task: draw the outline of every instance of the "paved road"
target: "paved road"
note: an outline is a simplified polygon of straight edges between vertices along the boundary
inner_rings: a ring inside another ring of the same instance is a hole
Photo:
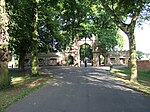
[[[37,91],[20,101],[12,105],[7,109],[6,108],[5,112],[150,112],[150,100],[140,93],[137,92],[129,88],[124,84],[120,82],[113,80],[115,79],[104,70],[97,68],[82,68],[60,67],[52,67],[50,68],[41,69],[44,70],[44,71],[55,74],[55,79]]]

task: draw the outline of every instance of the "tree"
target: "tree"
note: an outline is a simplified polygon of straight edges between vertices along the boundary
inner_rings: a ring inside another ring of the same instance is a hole
[[[118,34],[118,30],[119,31],[117,26],[111,21],[109,17],[106,13],[103,8],[98,2],[99,1],[90,2],[90,6],[87,8],[89,8],[87,12],[85,13],[87,13],[85,18],[87,19],[81,23],[80,23],[83,29],[85,29],[86,35],[90,36],[90,35],[94,34],[98,37],[97,42],[97,44],[101,47],[102,53],[103,53],[107,51],[114,50],[115,46],[119,45],[119,47],[123,46],[124,43],[123,42],[123,37]],[[121,40],[122,42],[120,42]]]
[[[20,1],[18,0],[14,2],[12,1],[9,2],[8,10],[10,18],[9,25],[10,43],[10,48],[9,48],[13,54],[17,54],[17,55],[19,58],[19,68],[20,70],[24,70],[24,60],[26,55],[31,49],[31,45],[32,27],[32,2],[31,2],[27,0]]]
[[[89,10],[90,4],[91,3],[87,0],[63,0],[65,1],[61,4],[63,5],[62,11],[60,16],[62,20],[61,19],[61,24],[62,30],[65,36],[67,37],[66,42],[69,42],[66,44],[72,44],[72,40],[73,40],[75,36],[82,37],[87,36],[88,30],[81,24],[85,24],[83,23],[87,22],[87,14]]]
[[[86,36],[90,37],[93,33],[94,34],[98,36],[97,44],[101,45],[101,47],[106,53],[106,51],[114,49],[115,46],[122,43],[118,43],[118,39],[120,38],[117,34],[118,30],[117,26],[111,21],[106,13],[103,9],[101,5],[98,4],[98,1],[94,2],[96,1],[82,0],[74,0],[72,1],[68,0],[64,0],[62,11],[60,16],[61,18],[61,22],[62,22],[61,26],[64,33],[68,39],[71,45],[73,38],[76,36],[80,36],[78,37],[82,38]]]
[[[142,59],[145,54],[146,53],[144,53],[141,51],[136,51],[137,59],[140,59],[138,60]]]
[[[39,52],[46,52],[53,51],[53,47],[52,49],[53,43],[53,39],[57,39],[61,44],[62,40],[59,35],[59,26],[57,18],[58,9],[57,11],[56,8],[53,8],[57,5],[53,3],[46,2],[46,0],[40,0],[40,1],[37,6],[34,5],[36,4],[32,1],[25,0],[21,1],[22,0],[16,0],[15,2],[13,1],[9,1],[9,13],[10,17],[9,32],[11,37],[10,40],[10,48],[13,53],[18,55],[19,59],[19,66],[20,70],[23,70],[24,68],[24,59],[26,55],[26,53],[30,53],[35,47],[31,45],[35,45],[36,42],[37,44],[37,48]],[[34,20],[35,12],[32,10],[36,9],[34,8],[37,7],[38,11],[38,16],[37,29],[38,37],[36,41],[35,42],[32,38],[33,26],[33,18]],[[52,7],[48,7],[51,5],[52,5]]]
[[[127,0],[100,0],[105,10],[115,24],[127,35],[129,40],[130,56],[131,74],[131,76],[130,81],[135,82],[137,82],[137,72],[136,55],[136,44],[135,40],[134,31],[136,24],[137,21],[140,15],[140,13],[144,8],[145,4],[149,1],[143,0],[133,0],[135,1]],[[130,23],[126,23],[125,19],[127,18],[130,19]]]
[[[38,19],[39,17],[38,23],[39,39],[40,44],[38,48],[39,50],[39,52],[54,52],[59,50],[59,51],[63,49],[63,43],[65,43],[64,39],[63,41],[63,36],[61,32],[60,17],[61,10],[60,5],[62,3],[58,3],[56,0],[52,2],[52,1],[47,3],[46,0],[41,0],[39,4],[39,15]]]
[[[42,14],[46,14],[45,13],[41,13],[41,9],[40,11],[41,8],[43,12],[44,11],[42,5],[46,5],[44,4],[45,0],[34,0],[33,3],[33,23],[32,38],[32,53],[31,51],[32,57],[32,65],[31,72],[32,70],[32,75],[35,76],[39,74],[39,66],[38,57],[38,53],[39,49],[38,44],[40,44],[40,39],[39,30],[41,30],[42,32],[42,30],[38,28],[39,26],[39,21],[40,23],[39,19],[48,18],[48,15],[49,17],[50,12],[48,12],[49,14],[47,15],[42,16]],[[48,28],[50,28],[49,23],[50,22],[44,22],[46,23],[41,22],[44,24],[42,25],[44,30],[43,31],[45,31],[47,29],[49,29],[50,32],[49,33],[53,32],[54,31]],[[57,1],[46,1],[49,5],[57,3]],[[49,21],[51,20],[43,19]],[[50,34],[53,35],[54,35],[54,33]],[[46,37],[44,36],[43,36],[44,38]],[[48,11],[47,9],[46,11]],[[51,17],[50,19],[52,19]]]
[[[30,1],[26,0],[22,1],[20,0],[16,0],[18,1],[12,1],[10,2],[11,6],[9,7],[9,11],[11,19],[10,24],[10,33],[12,37],[10,43],[11,41],[11,45],[10,48],[11,48],[16,52],[14,53],[18,54],[20,58],[21,57],[19,60],[19,65],[22,70],[23,68],[25,55],[30,51],[32,55],[32,67],[31,69],[32,75],[38,75],[38,56],[37,58],[38,50],[38,13],[38,6],[39,0]]]
[[[101,10],[103,9],[101,9],[97,10],[97,12],[98,14],[93,16],[92,18],[93,22],[93,28],[91,28],[95,30],[94,31],[98,37],[97,44],[99,44],[101,48],[102,52],[104,52],[114,50],[115,46],[119,45],[120,48],[122,45],[123,43],[124,45],[123,41],[122,42],[121,44],[120,41],[121,39],[122,41],[123,39],[122,35],[121,37],[118,32],[119,30],[117,26],[111,21],[107,14],[103,11]]]
[[[10,85],[11,79],[8,72],[8,63],[10,56],[9,57],[8,47],[9,35],[7,31],[8,29],[8,15],[6,9],[6,4],[5,0],[1,0],[0,3],[0,88],[6,87]]]

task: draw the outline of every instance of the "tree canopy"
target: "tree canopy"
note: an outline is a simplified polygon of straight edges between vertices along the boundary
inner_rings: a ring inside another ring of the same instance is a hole
[[[99,5],[95,2],[85,0],[83,1],[74,0],[72,1],[67,0],[59,1],[52,1],[52,2],[45,0],[40,0],[39,4],[38,5],[38,32],[39,36],[38,41],[38,47],[39,51],[43,51],[48,52],[54,51],[54,44],[56,43],[55,47],[59,50],[64,49],[68,45],[72,43],[73,38],[77,35],[83,37],[88,35],[89,36],[94,33],[98,35],[99,39],[98,38],[98,43],[102,46],[104,50],[109,50],[114,48],[118,43],[118,36],[116,35],[118,31],[118,29],[114,23],[112,23],[106,14],[101,5]],[[33,10],[34,2],[23,0],[25,1],[19,0],[14,1],[16,2],[10,2],[9,6],[10,22],[10,34],[12,38],[11,39],[11,47],[15,49],[15,53],[20,53],[22,48],[23,53],[26,49],[26,51],[31,50],[30,45],[31,47],[31,40],[33,19],[34,13],[33,15]],[[30,46],[28,47],[23,46],[22,42],[26,43],[25,45]],[[18,47],[16,46],[21,46],[22,44],[22,47]],[[109,43],[111,44],[106,44]]]

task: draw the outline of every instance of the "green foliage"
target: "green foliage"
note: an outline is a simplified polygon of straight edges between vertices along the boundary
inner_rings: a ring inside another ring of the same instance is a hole
[[[48,2],[48,4],[45,0],[41,0],[39,4],[39,9],[38,7],[39,15],[38,25],[39,37],[39,50],[43,52],[43,51],[48,52],[55,51],[54,44],[57,49],[58,50],[60,50],[64,47],[62,47],[64,42],[63,37],[61,33],[60,20],[60,16],[59,16],[61,11],[60,10],[61,7],[59,2],[58,1],[52,2]],[[58,43],[56,45],[54,42],[54,41]]]
[[[13,50],[15,54],[19,55],[23,53],[24,54],[25,54],[30,51],[32,30],[32,25],[33,13],[32,15],[33,10],[32,6],[32,2],[27,0],[19,1],[21,0],[17,0],[14,2],[9,2],[8,6],[10,18],[9,25],[9,33],[11,38],[10,39],[10,48],[12,52]]]
[[[122,46],[123,43],[119,43],[119,38],[121,37],[117,35],[118,29],[114,23],[110,20],[108,16],[102,8],[98,1],[92,2],[94,1],[85,1],[87,0],[81,1],[77,1],[79,2],[73,1],[69,1],[65,0],[65,2],[63,6],[62,16],[61,16],[63,21],[62,26],[64,32],[67,38],[68,37],[71,41],[76,35],[79,36],[81,38],[86,36],[90,37],[93,34],[97,35],[98,37],[97,43],[100,45],[103,50],[103,51],[112,50],[116,45],[121,44],[118,46]]]
[[[98,34],[98,37],[103,38],[105,39],[99,39],[100,43],[100,44],[106,41],[109,42],[113,42],[108,45],[102,45],[105,50],[108,49],[112,49],[118,44],[116,39],[116,29],[117,29],[113,23],[110,20],[106,14],[101,5],[98,5],[98,1],[95,2],[86,0],[81,1],[79,0],[72,0],[74,1],[66,0],[58,0],[54,1],[40,0],[37,6],[38,12],[38,30],[39,38],[37,39],[38,47],[39,51],[49,52],[54,51],[53,45],[54,45],[54,40],[58,43],[54,46],[58,49],[59,50],[65,49],[66,46],[72,43],[73,38],[77,35],[83,37],[87,35],[89,36],[94,33],[94,34]],[[10,44],[12,50],[13,49],[17,55],[18,54],[22,52],[21,51],[26,53],[31,51],[32,39],[33,24],[34,14],[34,1],[30,1],[24,0],[25,1],[18,0],[14,2],[13,1],[9,2],[9,13],[11,18],[10,25],[11,45]],[[108,37],[115,38],[109,41]],[[21,46],[19,47],[16,46]]]
[[[92,60],[93,55],[92,54],[92,50],[91,46],[87,44],[83,44],[80,49],[80,60],[83,60],[84,62],[85,57],[91,60]]]
[[[86,29],[81,25],[84,24],[86,22],[87,18],[87,14],[89,9],[88,8],[88,4],[87,0],[80,1],[78,0],[79,1],[71,0],[73,1],[69,0],[64,0],[63,5],[62,3],[63,9],[62,7],[61,17],[62,21],[61,22],[61,26],[65,36],[71,40],[70,42],[72,42],[73,38],[77,35],[80,36],[84,36],[84,35],[86,31]]]
[[[147,9],[147,4],[149,7],[149,0],[136,0],[132,1],[128,0],[124,1],[125,0],[100,0],[103,7],[109,16],[113,21],[128,37],[129,41],[130,52],[130,56],[131,74],[131,79],[129,79],[133,82],[137,82],[137,73],[136,56],[136,44],[135,40],[134,31],[136,24],[140,16],[142,11]],[[126,22],[127,18],[129,22],[128,23]]]
[[[115,30],[109,29],[105,30],[107,29],[103,29],[99,32],[101,32],[98,39],[98,44],[102,47],[103,51],[106,51],[113,50],[116,45],[118,45],[117,40],[117,38],[116,33],[118,33],[113,31]]]
[[[24,70],[24,59],[27,53],[31,52],[31,51],[33,47],[31,46],[34,45],[33,42],[32,36],[33,28],[34,12],[34,3],[33,1],[23,0],[18,0],[14,1],[9,1],[7,5],[8,9],[8,11],[10,18],[9,25],[10,43],[9,50],[11,50],[13,54],[17,54],[19,58],[19,68],[22,70]]]
[[[146,53],[144,53],[141,51],[136,51],[137,59],[142,59],[145,54]]]
[[[120,40],[123,40],[123,37],[119,35],[119,33],[117,32],[119,32],[118,28],[109,17],[108,15],[103,9],[101,5],[95,3],[95,4],[92,5],[90,14],[89,14],[91,23],[89,24],[92,24],[90,28],[91,33],[96,34],[98,36],[97,45],[98,43],[101,47],[103,51],[103,52],[112,50],[118,45],[120,47],[122,47],[124,43],[124,41],[120,42]]]
[[[144,4],[143,0],[132,0],[134,1],[128,0],[113,0],[112,3],[112,4],[116,4],[116,7],[113,7],[115,12],[120,15],[122,16],[122,15],[126,17],[128,14],[132,14],[138,11],[139,12],[140,12],[144,5]]]
[[[119,19],[124,23],[126,24],[126,20],[128,20],[129,21],[130,19],[129,25],[135,17],[138,16],[138,20],[139,18],[138,22],[140,23],[137,24],[141,24],[140,22],[142,22],[147,19],[147,20],[149,19],[150,9],[150,1],[148,0],[131,0],[133,1],[129,0],[101,0],[101,2],[105,2],[105,4],[107,4],[109,6],[112,11],[111,13],[109,11],[109,14],[114,17],[111,18],[115,18],[117,17],[117,21],[119,21],[118,19]],[[111,14],[113,11],[114,14],[113,15]]]

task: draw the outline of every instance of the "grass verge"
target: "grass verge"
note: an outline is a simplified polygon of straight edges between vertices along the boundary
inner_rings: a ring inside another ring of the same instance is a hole
[[[37,77],[30,77],[30,76],[29,72],[20,72],[16,70],[10,70],[9,72],[11,75],[12,83],[11,87],[10,87],[6,89],[0,89],[0,112],[1,112],[10,105],[19,100],[28,95],[34,91],[38,89],[44,85],[51,77],[52,79],[52,75],[46,75],[48,74],[41,75]]]
[[[120,80],[124,82],[130,87],[136,90],[144,93],[150,97],[150,71],[138,71],[138,83],[132,83],[129,81],[130,77],[130,69],[128,68],[122,68],[114,69],[114,68],[109,72],[111,72],[113,76],[115,76],[117,80]]]

